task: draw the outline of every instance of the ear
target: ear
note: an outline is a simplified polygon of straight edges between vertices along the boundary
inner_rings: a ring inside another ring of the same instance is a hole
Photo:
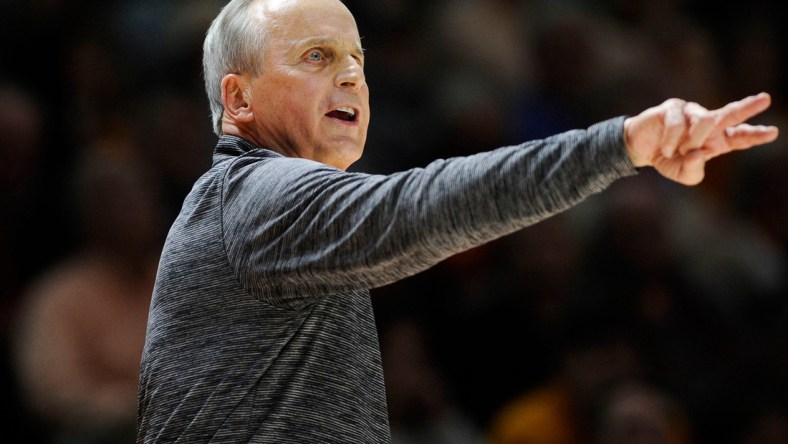
[[[225,116],[236,122],[248,123],[254,120],[253,112],[245,93],[250,81],[249,77],[245,74],[236,74],[232,73],[225,76],[222,80],[221,86],[222,100]]]

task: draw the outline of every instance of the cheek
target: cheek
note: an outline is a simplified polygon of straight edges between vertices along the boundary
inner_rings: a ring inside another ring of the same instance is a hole
[[[281,90],[280,99],[280,105],[279,109],[285,118],[295,119],[303,121],[308,120],[314,120],[318,114],[320,107],[320,101],[322,96],[313,92],[306,88],[292,85],[288,85]]]
[[[257,105],[264,107],[267,114],[273,114],[280,117],[283,117],[298,111],[309,99],[309,94],[303,86],[288,76],[282,75],[270,75],[262,82],[257,87]]]
[[[371,112],[369,99],[370,95],[369,90],[367,86],[365,86],[362,93],[362,102],[364,107],[366,111],[367,121],[368,123],[370,116]]]
[[[282,86],[275,94],[264,97],[259,101],[258,105],[264,107],[264,112],[269,122],[275,122],[274,126],[278,126],[282,128],[288,128],[289,131],[296,130],[300,127],[304,126],[308,117],[308,110],[306,104],[307,97],[303,96],[302,92],[295,88],[287,86]]]

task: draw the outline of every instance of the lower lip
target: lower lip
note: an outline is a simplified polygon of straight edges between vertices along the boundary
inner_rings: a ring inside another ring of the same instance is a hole
[[[359,124],[359,120],[357,117],[356,119],[352,121],[348,121],[331,117],[325,116],[325,117],[334,122],[345,125],[346,126],[356,126]]]

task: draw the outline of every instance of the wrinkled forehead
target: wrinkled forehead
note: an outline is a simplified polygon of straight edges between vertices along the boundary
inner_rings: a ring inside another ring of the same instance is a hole
[[[270,38],[277,40],[292,41],[318,37],[323,38],[329,38],[351,45],[360,45],[360,39],[357,27],[353,16],[344,4],[338,0],[259,0],[252,4],[250,12],[255,19],[259,20],[266,29]]]

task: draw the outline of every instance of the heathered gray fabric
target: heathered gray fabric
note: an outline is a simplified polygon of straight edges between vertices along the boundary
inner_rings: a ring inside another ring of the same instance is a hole
[[[150,312],[146,344],[142,360],[138,443],[389,443],[390,438],[378,341],[368,289],[390,283],[428,268],[444,258],[536,222],[604,189],[617,178],[635,173],[622,145],[623,118],[617,118],[589,128],[469,157],[435,161],[426,167],[387,176],[348,173],[308,160],[283,157],[234,136],[222,136],[217,147],[212,168],[198,180],[171,229],[162,254]]]

